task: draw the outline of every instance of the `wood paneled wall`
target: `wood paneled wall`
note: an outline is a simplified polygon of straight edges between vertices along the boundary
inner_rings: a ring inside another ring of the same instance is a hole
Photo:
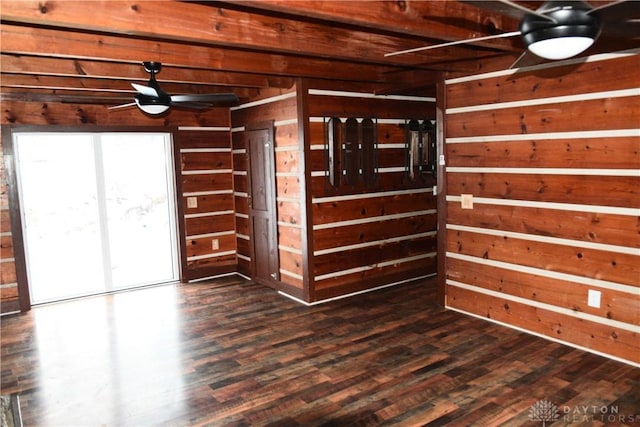
[[[302,219],[300,215],[300,206],[303,202],[300,189],[302,172],[298,165],[303,147],[298,141],[297,94],[295,86],[290,90],[257,99],[251,102],[231,109],[234,175],[234,191],[238,254],[238,266],[240,273],[251,276],[251,241],[249,220],[247,166],[248,168],[247,149],[244,144],[244,133],[248,126],[272,121],[274,128],[275,169],[278,240],[280,287],[297,296],[303,298],[304,290],[302,250],[303,246]]]
[[[446,165],[447,204],[446,303],[447,307],[640,365],[640,92],[636,70],[640,68],[640,56],[636,53],[593,56],[587,61],[558,62],[549,66],[446,80]],[[473,196],[473,209],[462,209],[462,194]],[[588,305],[590,295],[599,301],[598,307]]]
[[[310,222],[312,239],[309,258],[310,282],[309,301],[313,302],[403,281],[436,274],[436,232],[437,222],[436,199],[433,193],[434,177],[411,182],[406,179],[406,141],[405,126],[410,119],[422,120],[435,118],[435,100],[426,98],[385,96],[310,88],[305,94],[307,108],[309,161],[307,178],[311,180],[310,191],[311,203]],[[372,119],[376,122],[378,158],[377,176],[376,184],[333,187],[329,184],[328,155],[325,139],[326,123],[332,117],[341,118]]]
[[[236,270],[235,241],[233,215],[231,151],[229,134],[230,122],[228,109],[217,109],[196,113],[173,110],[166,116],[155,118],[147,116],[136,109],[110,110],[105,106],[13,101],[3,101],[3,114],[1,122],[3,128],[10,125],[34,125],[45,131],[104,131],[141,128],[139,129],[172,132],[178,153],[176,172],[178,179],[178,203],[182,204],[180,211],[184,216],[178,218],[187,237],[181,243],[182,254],[187,255],[183,260],[183,279],[193,279]],[[13,240],[16,233],[11,228],[10,216],[18,211],[8,202],[5,170],[5,149],[0,167],[0,248],[0,314],[19,310],[19,288],[17,284],[15,257],[13,251]],[[187,208],[187,197],[197,197],[198,208]],[[219,249],[213,250],[212,239],[217,239]]]
[[[182,205],[185,241],[184,251],[186,255],[183,259],[187,264],[182,266],[184,279],[196,279],[235,271],[237,263],[236,252],[235,212],[234,208],[232,154],[230,135],[231,128],[227,125],[214,127],[181,127],[174,136],[176,151],[180,158],[180,173],[181,196],[179,201]]]

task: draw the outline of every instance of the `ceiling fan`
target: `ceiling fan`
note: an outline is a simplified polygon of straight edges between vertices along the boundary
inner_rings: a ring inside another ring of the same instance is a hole
[[[151,75],[147,86],[134,83],[130,83],[136,91],[134,98],[134,102],[116,106],[109,108],[113,109],[137,106],[145,113],[151,115],[159,115],[164,113],[171,107],[199,110],[209,109],[215,107],[223,107],[236,105],[239,101],[238,97],[232,93],[192,94],[188,94],[170,95],[160,88],[155,76],[160,71],[162,66],[160,62],[146,61],[142,63],[145,70]]]
[[[510,68],[547,59],[552,60],[566,59],[580,54],[590,47],[602,33],[608,36],[634,38],[640,36],[640,20],[634,18],[640,17],[640,2],[622,0],[594,8],[585,1],[546,1],[535,11],[509,0],[488,1],[484,0],[460,0],[464,3],[472,4],[482,9],[520,19],[519,31],[509,32],[488,36],[462,40],[388,53],[384,56],[391,56],[493,39],[521,36],[527,49]]]

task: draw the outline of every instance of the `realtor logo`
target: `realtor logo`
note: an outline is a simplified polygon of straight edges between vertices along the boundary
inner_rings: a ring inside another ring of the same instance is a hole
[[[529,418],[533,421],[538,421],[542,422],[543,427],[546,427],[546,422],[554,422],[560,418],[560,414],[556,405],[551,402],[547,400],[541,400],[533,404],[529,410]]]

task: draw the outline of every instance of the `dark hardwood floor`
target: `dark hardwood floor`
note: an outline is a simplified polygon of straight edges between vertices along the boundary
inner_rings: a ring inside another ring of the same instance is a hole
[[[275,293],[272,289],[232,276],[214,281],[158,287],[38,307],[27,313],[1,319],[2,393],[19,393],[25,426],[154,426],[171,425],[302,426],[445,425],[449,426],[545,425],[640,425],[640,369],[441,308],[434,304],[433,282],[412,283],[311,307],[302,306]],[[531,409],[542,401],[557,405],[551,413],[557,421]]]

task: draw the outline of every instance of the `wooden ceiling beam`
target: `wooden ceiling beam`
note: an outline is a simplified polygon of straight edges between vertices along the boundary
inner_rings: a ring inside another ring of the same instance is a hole
[[[149,74],[145,72],[142,64],[107,62],[73,59],[1,54],[0,59],[0,72],[10,74],[41,75],[65,77],[74,77],[104,79],[110,79],[143,82],[149,80]],[[259,88],[272,87],[291,87],[294,79],[273,79],[266,75],[226,72],[222,71],[164,66],[157,76],[158,81],[165,82],[214,86],[247,87]]]
[[[83,60],[139,64],[143,60],[163,62],[163,66],[174,67],[198,68],[286,77],[303,77],[350,81],[362,81],[374,83],[387,83],[386,76],[388,72],[398,70],[394,67],[357,64],[316,58],[303,58],[292,56],[243,51],[235,49],[214,48],[200,45],[145,40],[118,36],[66,31],[15,25],[1,24],[0,29],[1,46],[2,52],[6,54],[78,59]]]
[[[518,21],[508,17],[489,13],[485,10],[456,1],[432,1],[416,0],[394,1],[365,1],[271,0],[229,0],[215,3],[220,6],[230,8],[241,6],[247,10],[276,12],[284,15],[310,18],[363,28],[379,33],[383,32],[407,36],[408,35],[446,42],[483,37],[499,33],[517,31]],[[496,40],[475,42],[474,45],[514,52],[521,50],[520,44],[511,39],[498,39]]]
[[[54,0],[46,1],[32,0],[3,0],[2,15],[3,22],[46,26],[156,39],[253,50],[283,54],[302,55],[312,57],[407,66],[445,59],[448,54],[440,50],[384,58],[383,54],[421,46],[427,42],[376,33],[341,28],[309,22],[257,14],[187,2],[148,1],[140,2],[109,0],[92,1]],[[473,58],[477,51],[464,47],[457,47],[450,50]]]
[[[0,85],[3,89],[8,88],[31,90],[43,89],[47,91],[66,91],[82,93],[87,92],[127,95],[132,98],[136,92],[127,80],[98,78],[46,76],[15,74],[3,74]],[[180,94],[193,93],[197,94],[208,93],[222,93],[232,91],[241,98],[247,98],[257,95],[258,88],[242,88],[236,87],[232,88],[219,86],[196,84],[182,84],[167,82],[160,82],[163,89],[169,94]],[[138,83],[146,83],[142,81]]]

